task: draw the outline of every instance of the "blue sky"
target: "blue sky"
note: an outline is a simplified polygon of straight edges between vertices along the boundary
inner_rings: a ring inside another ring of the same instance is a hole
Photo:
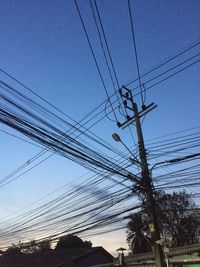
[[[1,14],[0,19],[0,67],[7,71],[77,121],[81,120],[85,115],[105,100],[106,96],[101,83],[78,16],[74,1],[70,0],[47,1],[31,0],[27,1],[3,0],[0,3]],[[167,58],[190,45],[199,39],[200,25],[200,2],[196,0],[186,1],[136,0],[132,2],[133,16],[141,73],[144,73]],[[147,93],[147,104],[153,101],[158,104],[158,108],[146,117],[143,125],[145,138],[148,139],[187,128],[198,126],[199,122],[199,84],[200,80],[198,63],[185,71],[151,89]],[[55,155],[40,166],[9,185],[1,189],[0,199],[2,215],[9,214],[40,197],[87,171],[65,159]],[[137,77],[136,67],[128,14],[127,1],[123,0],[107,1],[97,1],[120,84],[123,85]],[[36,147],[25,143],[0,132],[1,138],[1,156],[0,164],[2,178],[36,154],[40,149]],[[114,92],[106,68],[93,19],[89,1],[83,0],[78,2],[85,24],[110,95]],[[93,131],[114,145],[110,134],[116,131],[121,134],[128,145],[132,142],[128,132],[119,130],[114,123],[106,119],[92,128]],[[198,47],[180,59],[184,60],[198,53]],[[5,75],[1,74],[1,79],[13,83]],[[1,128],[13,133],[10,129],[0,125]],[[136,98],[140,106],[140,98]],[[144,84],[147,78],[141,80]]]

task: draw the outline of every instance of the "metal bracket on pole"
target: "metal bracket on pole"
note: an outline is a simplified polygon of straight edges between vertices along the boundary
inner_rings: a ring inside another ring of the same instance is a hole
[[[126,121],[122,123],[118,122],[117,125],[120,128],[124,129],[130,125],[131,124],[135,122],[135,116],[130,116],[128,115],[128,111],[131,110],[134,114],[134,107],[133,109],[134,104],[134,100],[133,98],[132,91],[124,86],[123,85],[121,89],[119,89],[119,92],[123,100],[124,107],[126,111],[127,115],[126,117],[127,119]],[[141,118],[151,111],[157,107],[157,105],[152,102],[152,103],[147,106],[144,106],[142,110],[137,114],[139,114],[139,118]]]

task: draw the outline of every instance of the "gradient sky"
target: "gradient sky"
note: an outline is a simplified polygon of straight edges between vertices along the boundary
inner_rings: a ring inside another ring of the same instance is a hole
[[[0,67],[7,71],[32,89],[76,120],[80,120],[89,112],[107,98],[101,83],[78,16],[73,0],[27,0],[0,0],[0,6],[1,13],[0,20]],[[134,0],[133,5],[133,15],[141,74],[145,72],[169,57],[200,39],[200,0],[195,0]],[[148,139],[187,128],[199,126],[199,99],[200,69],[199,63],[153,88],[147,92],[147,104],[153,101],[158,104],[158,108],[146,117],[143,125],[145,138]],[[54,156],[40,166],[7,186],[1,189],[0,202],[0,217],[11,214],[25,205],[30,203],[87,171],[59,156]],[[100,11],[119,80],[122,85],[136,78],[137,74],[129,20],[127,0],[97,0]],[[1,179],[40,151],[37,147],[27,144],[12,137],[0,132],[1,140],[0,166],[1,167]],[[90,7],[89,0],[78,0],[80,9],[99,63],[110,95],[114,92],[107,73]],[[121,134],[129,145],[131,141],[127,131],[121,132],[112,121],[107,119],[93,128],[93,131],[114,145],[119,146],[119,144],[113,144],[111,134],[115,131]],[[123,242],[118,242],[115,235],[109,235],[109,241],[101,237],[93,239],[94,244],[104,245],[108,249],[113,250],[121,245],[125,246],[125,235],[123,231],[120,237]],[[180,59],[184,60],[198,53],[198,47]],[[11,83],[11,80],[4,75],[0,74],[1,79]],[[0,128],[12,133],[14,132],[0,124]],[[141,82],[146,82],[145,77]]]

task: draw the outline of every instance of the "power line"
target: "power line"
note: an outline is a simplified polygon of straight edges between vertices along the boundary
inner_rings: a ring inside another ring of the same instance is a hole
[[[133,23],[132,13],[130,4],[130,0],[128,0],[128,8],[130,20],[131,25],[131,29],[132,37],[134,48],[136,62],[137,70],[138,78],[140,90],[141,95],[142,105],[144,105],[144,101],[143,94],[142,85],[140,71],[138,56],[136,42],[135,33]]]
[[[148,71],[141,75],[141,77],[144,77],[149,74],[162,67],[170,62],[175,59],[181,56],[194,48],[195,48],[200,45],[200,41],[199,40],[195,42],[190,45],[184,49],[180,50],[179,52],[175,53],[175,55],[168,57],[170,58],[165,59],[165,60]],[[125,84],[125,86],[128,86],[133,83],[137,81],[138,79],[138,78],[136,79],[131,81]]]
[[[98,64],[97,59],[95,55],[94,50],[92,46],[91,42],[89,38],[89,36],[86,29],[82,16],[78,5],[77,0],[74,0],[77,11],[83,28],[88,44],[93,58],[99,75],[104,89],[108,100],[112,109],[112,111],[114,115],[116,121],[117,121],[117,117],[113,108],[112,103],[109,96],[108,91],[105,84],[103,77]]]
[[[5,74],[11,78],[16,81],[24,87],[30,91],[34,93],[34,91],[33,91],[25,85],[17,80],[17,79],[12,76],[3,70],[1,68],[0,71],[1,71]],[[101,104],[91,112],[86,115],[85,118],[82,119],[82,121],[91,114],[101,106]],[[190,49],[191,49],[196,46],[199,45],[200,42],[198,42],[192,45],[192,46],[187,48],[187,51]],[[88,130],[93,126],[103,119],[104,117],[100,119],[88,128]],[[90,121],[86,121],[84,124],[88,123]],[[185,50],[180,53],[184,53],[186,50]],[[45,100],[48,104],[49,102],[44,99],[44,102]],[[179,71],[179,72],[185,69],[185,68]],[[99,115],[97,114],[96,114],[95,117]],[[161,79],[161,81],[159,83],[163,81]],[[195,64],[198,62],[193,63]],[[188,65],[186,68],[189,67]],[[172,76],[167,77],[169,78]],[[53,106],[52,104],[49,105]],[[59,112],[63,113],[62,111]],[[180,54],[179,52],[178,56]],[[155,77],[158,78],[158,76]],[[161,75],[163,75],[162,73]],[[154,84],[153,86],[155,86]],[[39,95],[38,97],[40,97]]]

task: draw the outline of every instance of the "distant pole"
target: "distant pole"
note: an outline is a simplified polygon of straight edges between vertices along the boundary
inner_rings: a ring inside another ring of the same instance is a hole
[[[145,192],[145,198],[148,209],[148,211],[151,222],[149,226],[151,232],[153,245],[155,254],[155,263],[156,267],[167,267],[164,258],[164,254],[162,250],[162,246],[155,241],[160,241],[160,236],[156,214],[154,194],[153,193],[153,188],[152,179],[149,171],[143,135],[140,119],[145,114],[157,106],[153,103],[146,107],[139,113],[138,110],[137,104],[134,102],[131,90],[124,87],[125,91],[125,94],[122,93],[122,89],[120,92],[121,96],[126,100],[123,102],[126,109],[130,110],[134,113],[133,117],[128,116],[126,121],[122,124],[118,123],[118,126],[123,128],[127,127],[130,123],[134,122],[136,127],[137,132],[138,142],[141,170],[143,188]]]
[[[124,255],[123,251],[127,249],[121,247],[115,251],[119,251],[118,252],[119,266],[124,266],[125,262],[124,259]]]

